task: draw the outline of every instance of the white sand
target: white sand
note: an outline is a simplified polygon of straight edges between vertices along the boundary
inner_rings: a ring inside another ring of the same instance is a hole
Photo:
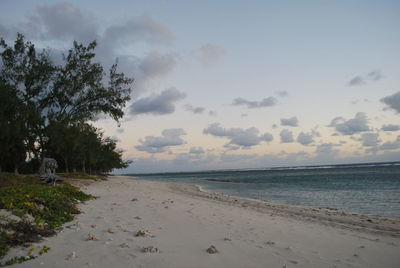
[[[137,180],[121,177],[112,177],[107,181],[98,182],[83,187],[83,190],[100,197],[81,206],[83,213],[74,221],[67,224],[57,236],[49,238],[36,246],[51,246],[51,251],[33,260],[12,267],[93,267],[98,268],[141,267],[232,267],[340,267],[400,267],[400,221],[370,219],[365,217],[344,215],[329,211],[318,211],[303,208],[271,205],[261,202],[203,193],[193,186]],[[154,237],[135,237],[136,232],[143,228],[149,230]],[[142,253],[142,247],[153,246],[160,250],[156,253]],[[14,249],[8,257],[25,254],[26,249]],[[219,254],[207,254],[206,249],[213,245],[219,250]],[[88,233],[95,236],[97,241],[87,240]],[[76,252],[74,258],[66,259],[72,252]],[[108,233],[109,228],[116,232]],[[134,197],[138,201],[131,201]]]

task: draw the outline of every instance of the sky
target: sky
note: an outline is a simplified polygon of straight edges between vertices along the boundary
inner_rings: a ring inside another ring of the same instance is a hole
[[[93,123],[104,131],[105,135],[118,140],[118,147],[124,150],[123,157],[134,162],[129,167],[115,173],[144,173],[228,169],[391,161],[400,161],[400,1],[339,0],[267,1],[166,1],[54,1],[0,0],[0,35],[8,42],[15,40],[18,31],[39,48],[50,48],[57,62],[57,55],[71,47],[74,40],[87,44],[93,40],[97,40],[96,59],[108,68],[118,59],[119,70],[136,80],[132,86],[132,99],[125,108],[125,115],[120,124],[103,116]]]

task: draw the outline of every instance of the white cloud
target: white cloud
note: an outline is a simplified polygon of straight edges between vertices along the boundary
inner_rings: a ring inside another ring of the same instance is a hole
[[[370,81],[378,81],[385,77],[382,75],[381,71],[377,70],[375,70],[368,73],[364,76],[358,75],[351,79],[347,84],[350,86],[358,86],[363,85]]]
[[[216,117],[217,113],[215,110],[210,110],[208,113],[209,115],[214,117],[215,115]]]
[[[363,146],[368,147],[370,147],[377,146],[380,140],[379,139],[379,134],[377,133],[367,132],[369,133],[365,133],[361,134],[361,136],[360,141],[361,141]]]
[[[186,135],[186,133],[183,129],[179,128],[180,129],[166,129],[162,131],[162,136],[157,137],[153,136],[146,136],[144,140],[140,139],[139,141],[140,145],[135,146],[136,150],[143,151],[150,153],[159,153],[166,152],[169,147],[182,145],[187,143],[181,138],[182,135]]]
[[[377,81],[383,79],[381,78],[385,78],[384,77],[380,71],[379,70],[375,70],[373,71],[372,71],[367,74],[367,78],[371,79],[369,80]]]
[[[285,119],[285,118],[280,119],[282,127],[283,126],[288,126],[297,127],[299,122],[296,116],[293,116],[293,117]]]
[[[389,109],[393,109],[394,110],[398,113],[400,113],[400,91],[392,95],[388,96],[385,97],[381,99],[381,102],[385,103],[388,107]]]
[[[281,143],[290,143],[294,141],[294,139],[292,131],[291,131],[287,129],[283,129],[280,133]]]
[[[201,147],[191,147],[189,151],[190,154],[204,154],[205,152],[203,148]]]
[[[400,125],[389,124],[387,125],[383,125],[381,129],[381,130],[386,131],[396,131],[400,130]]]
[[[353,134],[370,130],[370,128],[368,125],[368,119],[365,113],[361,112],[358,112],[353,119],[346,120],[345,118],[341,117],[337,117],[332,120],[329,126],[334,127],[336,131],[344,135],[353,135]]]
[[[230,147],[231,145],[235,146],[236,145],[242,148],[251,147],[259,144],[263,141],[270,142],[273,138],[272,134],[268,133],[262,134],[264,135],[259,135],[259,130],[254,127],[246,129],[238,128],[234,128],[226,129],[221,127],[219,123],[215,123],[210,125],[205,129],[203,131],[204,134],[209,134],[213,136],[220,137],[225,137],[231,139],[227,145]],[[231,148],[232,149],[236,147]]]
[[[284,98],[282,97],[287,97],[289,95],[287,91],[276,91],[276,95],[279,95],[277,96]]]
[[[216,44],[205,44],[198,49],[193,51],[194,56],[198,59],[203,66],[207,67],[212,65],[219,61],[226,53],[226,49]]]
[[[297,140],[297,141],[301,144],[305,146],[310,144],[314,142],[313,138],[313,134],[311,133],[306,133],[302,132],[298,135]]]
[[[363,77],[359,76],[355,76],[355,77],[351,79],[348,83],[349,86],[357,86],[362,85],[366,83]]]
[[[249,101],[243,98],[237,98],[233,101],[232,105],[236,106],[243,105],[248,107],[246,108],[259,108],[275,106],[277,102],[275,98],[271,96],[264,99],[260,101]]]
[[[159,95],[154,94],[150,96],[139,99],[132,103],[130,110],[130,113],[133,115],[143,114],[164,115],[173,113],[175,110],[175,105],[174,103],[186,97],[186,94],[177,90],[176,88],[170,88],[163,91]]]
[[[185,110],[188,111],[190,111],[195,114],[202,114],[205,110],[205,108],[203,107],[195,107],[189,104],[186,104],[185,106]]]
[[[400,149],[400,135],[398,136],[397,136],[396,140],[392,141],[389,141],[384,143],[380,146],[379,147],[380,150],[393,150]]]

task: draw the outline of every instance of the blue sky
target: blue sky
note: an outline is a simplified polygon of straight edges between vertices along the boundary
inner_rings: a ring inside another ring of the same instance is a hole
[[[400,1],[142,1],[12,1],[2,0],[0,6],[0,35],[11,43],[18,30],[39,47],[52,47],[58,52],[70,47],[74,39],[85,43],[96,38],[98,42],[97,59],[108,67],[118,56],[121,70],[136,80],[133,86],[132,101],[128,105],[120,128],[108,118],[93,123],[104,130],[106,135],[117,138],[126,158],[134,160],[134,164],[123,172],[149,172],[261,167],[400,160],[400,34]]]

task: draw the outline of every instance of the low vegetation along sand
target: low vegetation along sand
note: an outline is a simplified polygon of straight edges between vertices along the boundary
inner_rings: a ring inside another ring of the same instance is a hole
[[[184,184],[155,182],[123,177],[112,177],[107,181],[100,181],[80,186],[84,191],[98,197],[79,206],[82,213],[73,221],[65,225],[56,236],[48,238],[33,246],[42,249],[44,245],[52,250],[27,262],[14,265],[18,267],[168,267],[329,267],[400,267],[400,221],[391,219],[373,218],[355,215],[347,215],[333,210],[317,210],[269,204],[262,202],[202,192],[196,186]],[[28,254],[26,248],[14,248],[5,259]]]

